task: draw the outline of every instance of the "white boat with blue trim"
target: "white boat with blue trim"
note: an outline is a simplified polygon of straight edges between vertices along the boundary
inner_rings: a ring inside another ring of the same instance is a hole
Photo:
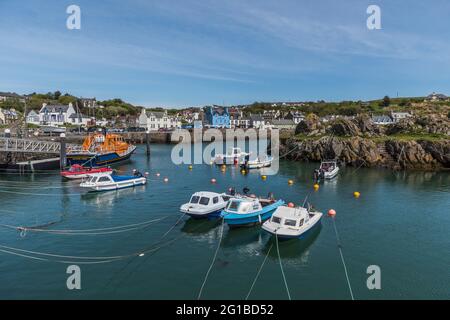
[[[195,192],[191,197],[189,202],[184,204],[180,207],[180,211],[194,218],[204,218],[219,217],[221,212],[225,207],[231,197],[230,195],[216,193],[214,192],[201,191],[199,192]]]
[[[321,224],[322,213],[314,210],[310,207],[307,209],[303,207],[299,207],[279,206],[272,215],[271,219],[266,221],[262,226],[262,229],[276,236],[280,239],[304,238],[310,230]]]
[[[137,186],[146,184],[147,178],[139,172],[135,171],[133,175],[119,175],[108,173],[98,173],[90,175],[85,179],[81,183],[79,187],[89,189],[89,191],[108,191],[115,190]]]
[[[230,227],[249,226],[260,224],[270,218],[272,214],[277,208],[285,203],[283,200],[267,199],[245,196],[238,196],[238,197],[231,199],[221,214],[225,221]]]

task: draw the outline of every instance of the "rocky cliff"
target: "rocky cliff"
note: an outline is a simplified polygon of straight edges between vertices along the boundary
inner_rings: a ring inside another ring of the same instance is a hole
[[[281,146],[280,155],[286,154],[286,158],[291,160],[318,161],[325,159],[337,159],[343,163],[355,166],[381,166],[399,169],[411,169],[432,170],[450,168],[450,127],[448,119],[431,116],[427,118],[407,119],[390,126],[375,126],[367,116],[360,116],[353,119],[341,118],[325,123],[319,123],[317,117],[309,116],[306,120],[300,123],[296,130],[296,136],[286,140]]]

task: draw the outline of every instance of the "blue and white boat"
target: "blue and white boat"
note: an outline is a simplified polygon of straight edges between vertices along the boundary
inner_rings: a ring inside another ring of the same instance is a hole
[[[108,173],[100,173],[89,175],[86,179],[81,182],[80,187],[85,188],[90,190],[88,191],[108,191],[121,189],[131,187],[142,185],[145,185],[147,180],[146,177],[138,172],[134,172],[136,174],[127,176]]]
[[[207,218],[220,217],[220,212],[224,209],[228,202],[231,196],[229,195],[216,193],[214,192],[201,191],[193,194],[191,197],[189,202],[184,204],[180,207],[180,211],[194,218]]]
[[[265,199],[245,196],[240,196],[229,200],[228,204],[221,213],[221,215],[226,223],[231,227],[250,226],[260,224],[270,218],[275,210],[282,205],[286,203],[282,200]]]
[[[266,221],[262,226],[262,229],[273,235],[275,235],[280,239],[291,239],[296,238],[301,239],[305,238],[310,231],[321,224],[322,213],[314,210],[311,208],[279,206],[272,215],[271,219]]]

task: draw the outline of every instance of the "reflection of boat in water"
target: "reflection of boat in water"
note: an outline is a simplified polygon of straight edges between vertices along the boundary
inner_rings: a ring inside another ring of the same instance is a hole
[[[283,259],[283,263],[286,263],[292,265],[304,265],[308,263],[309,256],[311,247],[317,239],[322,229],[322,225],[318,225],[317,228],[312,229],[308,237],[301,241],[287,241],[279,242],[280,257]],[[262,250],[264,257],[268,251],[272,246],[272,248],[269,254],[270,259],[278,260],[278,256],[276,248],[275,237],[270,237]]]
[[[146,191],[145,186],[138,186],[136,187],[117,190],[110,192],[91,192],[85,193],[81,195],[81,201],[91,204],[93,204],[99,207],[108,207],[113,206],[116,200],[120,198],[129,198],[130,196],[137,195]]]
[[[207,234],[213,230],[213,229],[219,225],[221,220],[211,220],[201,219],[203,220],[195,219],[187,219],[181,229],[181,231],[188,234],[197,235],[202,235]]]
[[[240,248],[249,246],[253,249],[258,246],[261,246],[261,240],[263,235],[260,229],[256,228],[249,228],[251,229],[243,228],[237,228],[224,233],[222,243],[223,247]]]
[[[126,143],[120,135],[114,134],[109,134],[97,133],[86,137],[81,148],[68,148],[66,157],[68,165],[79,164],[79,165],[93,167],[104,166],[129,159],[135,150],[136,146]]]

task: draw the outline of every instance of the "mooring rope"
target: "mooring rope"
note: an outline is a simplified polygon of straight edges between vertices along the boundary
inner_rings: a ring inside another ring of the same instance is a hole
[[[341,259],[344,269],[347,282],[351,297],[352,300],[354,300],[353,292],[352,289],[349,278],[343,254],[342,249],[341,241],[340,240],[334,218],[332,218],[334,228],[336,236],[338,247],[340,254]]]
[[[76,193],[58,194],[40,193],[34,193],[20,192],[5,190],[0,189],[0,193],[15,194],[31,196],[48,196],[52,197],[69,196],[80,196],[85,194],[83,193]]]
[[[258,271],[255,278],[254,278],[253,282],[245,299],[246,300],[248,300],[249,297],[257,280],[258,280],[260,274],[265,264],[268,257],[273,246],[273,243],[272,243]]]
[[[203,290],[204,287],[206,283],[211,270],[215,262],[218,252],[220,248],[221,242],[223,237],[224,227],[224,217],[222,217],[221,232],[218,244],[213,258],[207,272],[201,287],[198,295],[197,300],[200,300]]]
[[[282,264],[282,262],[279,249],[278,242],[278,237],[277,232],[275,232],[276,246],[278,255],[279,263],[280,267],[284,282],[287,293],[289,300],[291,300],[291,297],[289,289],[285,275]]]

